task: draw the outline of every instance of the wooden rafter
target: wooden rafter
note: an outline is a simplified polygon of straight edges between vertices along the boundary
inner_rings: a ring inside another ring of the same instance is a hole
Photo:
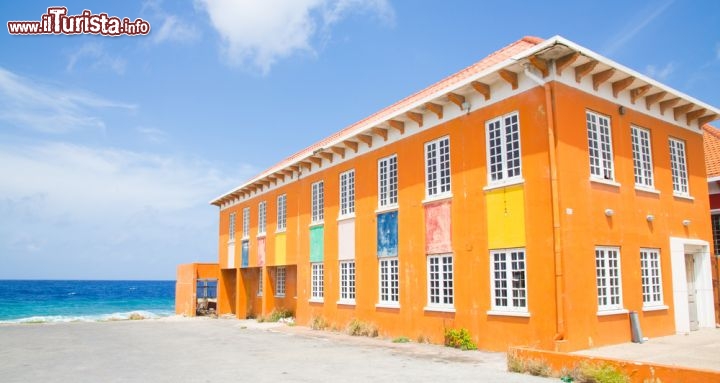
[[[676,122],[678,120],[681,115],[685,114],[691,110],[694,105],[692,104],[686,104],[673,108],[673,116]]]
[[[344,160],[346,151],[344,148],[337,146],[335,146],[331,148],[332,152],[336,154],[341,156]]]
[[[333,161],[333,153],[325,152],[320,152],[319,155],[323,158],[327,160],[332,163]]]
[[[309,170],[311,170],[312,164],[311,162],[307,161],[303,161],[299,163],[300,167]]]
[[[659,106],[661,114],[664,114],[667,109],[672,107],[676,105],[680,100],[680,98],[675,98],[667,100],[660,102]]]
[[[294,174],[294,171],[292,170],[283,170],[283,174],[288,177],[292,178]],[[298,165],[294,165],[289,168],[291,169],[297,169],[295,170],[296,172],[299,168],[299,166]]]
[[[278,172],[276,173],[275,174],[276,178],[276,182],[277,184],[277,180],[284,181],[285,179],[285,174],[282,172]]]
[[[267,179],[264,179],[258,182],[264,187],[269,187],[271,182]]]
[[[474,82],[471,82],[471,86],[479,93],[484,96],[484,97],[486,101],[490,99],[491,95],[490,85],[480,82],[476,81],[472,81]]]
[[[368,135],[360,134],[356,136],[356,138],[370,147],[372,147],[372,136]]]
[[[689,123],[694,120],[697,119],[703,115],[706,111],[706,109],[702,108],[697,110],[689,112],[686,115],[686,119],[687,123]]]
[[[600,85],[601,85],[611,78],[614,73],[615,73],[615,69],[611,69],[613,68],[597,73],[592,76],[593,88],[593,89],[597,91]]]
[[[651,107],[651,106],[663,98],[667,93],[668,92],[662,91],[661,92],[655,93],[646,97],[645,98],[646,103],[646,107],[649,111]]]
[[[406,115],[409,119],[415,122],[421,127],[423,126],[423,116],[421,113],[413,112],[407,112]],[[392,127],[392,123],[395,120],[391,121],[391,125]],[[403,129],[404,131],[404,126]]]
[[[434,113],[438,116],[439,120],[443,118],[443,106],[439,104],[435,103],[427,102],[424,106],[430,111]]]
[[[517,73],[508,70],[502,69],[498,71],[498,72],[501,78],[502,78],[511,85],[513,90],[517,89],[518,87],[518,78]]]
[[[559,58],[555,61],[556,73],[559,77],[561,75],[563,70],[570,66],[572,64],[579,58],[580,54],[579,52],[574,52]]]
[[[592,60],[588,62],[579,66],[575,67],[575,76],[576,82],[580,83],[583,77],[587,75],[596,67],[599,62],[594,60]]]
[[[463,110],[463,105],[465,102],[465,97],[459,94],[450,92],[451,93],[447,93],[448,100],[455,104],[462,110]]]
[[[717,119],[719,115],[715,114],[710,114],[712,115],[705,116],[698,119],[698,125],[701,127]]]
[[[308,158],[311,162],[318,166],[321,166],[322,164],[322,159],[318,157],[312,156]]]
[[[626,78],[612,83],[612,87],[613,95],[616,99],[620,92],[627,88],[634,82],[635,78],[633,77],[628,77]]]
[[[637,100],[638,99],[644,95],[651,89],[651,85],[646,85],[631,89],[630,94],[631,103],[634,104]]]
[[[372,133],[381,137],[385,140],[383,141],[387,141],[388,134],[387,129],[377,127],[373,127],[371,130]]]
[[[390,127],[394,128],[400,132],[400,134],[404,134],[405,130],[405,126],[404,122],[397,120],[390,120],[388,123]],[[419,125],[422,126],[422,118],[421,121]]]
[[[353,141],[345,140],[347,141],[343,141],[343,144],[347,147],[351,149],[356,153],[357,153],[358,149],[358,143]]]
[[[544,59],[539,58],[537,55],[534,55],[529,58],[530,63],[542,73],[542,77],[547,77],[549,74],[549,68],[548,61]]]

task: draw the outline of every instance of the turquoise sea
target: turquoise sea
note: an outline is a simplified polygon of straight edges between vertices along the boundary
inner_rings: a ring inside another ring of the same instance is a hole
[[[103,320],[126,319],[135,312],[146,318],[153,318],[174,315],[175,281],[108,281],[66,280],[0,280],[0,323],[45,322],[94,321]]]

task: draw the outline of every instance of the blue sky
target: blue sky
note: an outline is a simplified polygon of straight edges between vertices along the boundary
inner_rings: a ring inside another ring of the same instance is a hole
[[[558,34],[716,107],[720,104],[720,1],[571,1],[551,2],[501,1],[278,0],[248,1],[181,0],[177,1],[68,2],[1,2],[2,23],[12,20],[38,21],[48,6],[66,6],[71,15],[87,10],[114,16],[146,19],[152,26],[148,36],[109,37],[89,35],[15,36],[3,31],[0,38],[0,278],[87,279],[174,279],[176,264],[217,259],[217,208],[207,202],[289,155],[362,118],[473,63],[527,34],[545,38]]]

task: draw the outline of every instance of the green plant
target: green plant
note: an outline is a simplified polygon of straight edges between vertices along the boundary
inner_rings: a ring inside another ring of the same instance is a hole
[[[287,309],[281,308],[276,308],[271,311],[271,313],[266,316],[258,316],[256,320],[258,323],[267,322],[277,322],[285,318],[292,318],[293,312]]]
[[[327,328],[328,324],[326,320],[321,316],[314,316],[310,324],[310,328],[314,330],[323,330]]]
[[[519,357],[513,352],[507,354],[507,367],[509,372],[524,373],[525,371],[525,366],[523,360]]]
[[[406,343],[410,342],[410,339],[404,336],[400,336],[392,340],[393,343]]]
[[[348,325],[346,330],[348,334],[353,336],[357,336],[378,337],[378,329],[376,325],[370,323],[366,323],[358,320],[354,318]]]
[[[476,350],[477,348],[476,344],[472,340],[470,335],[467,329],[463,328],[459,329],[451,329],[445,329],[445,345],[449,347],[457,348],[463,350]]]
[[[430,343],[430,342],[429,338],[424,335],[418,335],[416,339],[417,343]]]
[[[582,362],[578,370],[576,380],[579,383],[630,383],[630,378],[625,374],[612,365],[607,363],[599,363]]]
[[[516,353],[512,352],[507,354],[507,367],[509,372],[528,373],[535,376],[547,377],[552,375],[552,370],[548,364],[543,359],[524,359],[519,357]]]

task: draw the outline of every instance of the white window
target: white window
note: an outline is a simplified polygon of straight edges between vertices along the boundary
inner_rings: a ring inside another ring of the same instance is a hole
[[[613,158],[610,120],[608,118],[587,110],[586,115],[588,138],[591,178],[596,178],[606,180],[614,180]]]
[[[428,307],[443,307],[452,308],[454,300],[453,287],[453,256],[449,254],[443,255],[435,255],[427,257],[428,276]]]
[[[346,302],[355,302],[355,261],[340,261],[340,300]]]
[[[243,238],[248,238],[249,236],[250,216],[250,209],[251,208],[247,207],[243,209],[243,213],[242,232]]]
[[[617,310],[622,309],[621,276],[620,275],[620,255],[619,248],[613,247],[596,247],[595,251],[596,267],[596,276],[598,303],[598,311]]]
[[[525,248],[510,249],[496,250],[491,251],[492,273],[491,279],[492,299],[492,310],[499,311],[527,312],[527,294],[526,279]]]
[[[425,143],[425,157],[426,197],[434,197],[451,194],[450,164],[450,156],[449,137],[445,137]]]
[[[263,273],[262,269],[259,269],[258,274],[258,290],[257,294],[258,296],[262,296],[263,294]]]
[[[350,170],[340,174],[340,216],[346,216],[354,214],[355,210],[355,170]]]
[[[632,150],[634,167],[635,185],[640,187],[649,188],[654,188],[653,169],[651,149],[650,132],[646,129],[632,126],[631,130]]]
[[[263,201],[258,204],[258,234],[265,234],[266,230],[266,201]]]
[[[720,215],[716,214],[711,215],[711,220],[713,239],[714,247],[715,251],[715,255],[720,255]]]
[[[521,159],[519,125],[518,113],[512,113],[505,116],[499,117],[489,121],[486,124],[488,183],[503,183],[521,179]]]
[[[399,302],[399,271],[398,258],[379,258],[380,270],[380,304],[386,304],[397,305]]]
[[[674,194],[686,196],[689,195],[688,180],[686,161],[685,142],[676,139],[670,138],[669,140],[671,167],[672,172],[673,190]]]
[[[324,295],[323,276],[323,263],[311,263],[311,299],[316,300],[322,300]]]
[[[284,297],[286,290],[286,271],[285,267],[277,267],[276,269],[275,292],[275,296],[280,297]]]
[[[284,194],[277,197],[277,226],[276,230],[279,232],[286,231],[286,198],[287,200],[286,194]]]
[[[312,201],[311,199],[312,212],[311,223],[322,223],[324,218],[324,186],[323,181],[319,181],[312,184]]]
[[[398,167],[397,156],[393,155],[379,160],[378,165],[378,191],[379,207],[390,207],[398,205]]]
[[[662,306],[663,304],[662,277],[661,276],[660,257],[659,250],[655,249],[641,249],[640,252],[643,300],[643,307]]]
[[[229,218],[229,223],[228,236],[229,234],[228,240],[230,241],[234,240],[235,236],[236,213],[230,213]]]

